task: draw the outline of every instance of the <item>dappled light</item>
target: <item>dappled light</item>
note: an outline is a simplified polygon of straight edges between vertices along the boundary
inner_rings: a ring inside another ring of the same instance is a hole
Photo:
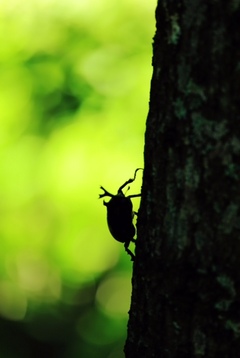
[[[104,312],[110,316],[121,316],[126,317],[126,313],[130,307],[131,285],[131,273],[126,274],[119,272],[117,274],[113,274],[105,279],[100,285],[97,291],[96,296],[97,301],[100,307]]]
[[[0,123],[0,238],[0,333],[0,356],[21,358],[44,356],[73,358],[78,357],[123,357],[122,348],[125,337],[131,291],[131,275],[132,265],[121,244],[113,239],[108,230],[106,220],[106,209],[98,198],[100,185],[106,186],[110,192],[116,193],[120,185],[132,176],[136,167],[143,167],[143,142],[148,105],[151,74],[151,45],[154,32],[154,13],[155,1],[124,0],[119,5],[108,1],[40,0],[11,0],[0,2],[0,62]],[[134,194],[139,193],[141,186],[141,174],[129,190]],[[13,331],[21,347],[11,345]],[[139,199],[134,200],[134,209],[138,209]]]

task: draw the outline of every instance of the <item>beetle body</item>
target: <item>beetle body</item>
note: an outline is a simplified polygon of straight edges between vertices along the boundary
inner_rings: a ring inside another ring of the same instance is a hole
[[[135,233],[135,228],[132,222],[133,217],[132,204],[131,199],[127,197],[123,196],[116,195],[108,202],[104,202],[104,204],[107,208],[107,220],[109,229],[113,237],[118,241],[124,243],[129,237],[129,240],[134,237]]]
[[[105,192],[99,195],[99,199],[106,196],[111,197],[110,201],[106,202],[105,200],[103,203],[107,209],[107,221],[110,232],[115,239],[120,242],[124,243],[125,251],[130,255],[132,260],[134,261],[134,254],[130,251],[128,247],[131,241],[135,242],[134,236],[135,234],[135,228],[132,221],[134,216],[133,206],[130,198],[142,196],[140,194],[125,196],[122,190],[126,185],[131,183],[135,180],[137,171],[142,168],[139,168],[135,170],[134,178],[127,181],[119,188],[116,195],[111,194],[102,187],[99,187]]]

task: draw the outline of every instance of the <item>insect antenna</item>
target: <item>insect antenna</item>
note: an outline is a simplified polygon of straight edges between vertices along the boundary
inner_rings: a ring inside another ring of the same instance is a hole
[[[114,197],[114,195],[110,193],[101,186],[100,189],[101,189],[105,192],[103,194],[99,194],[99,198],[102,198],[106,196],[113,197]]]

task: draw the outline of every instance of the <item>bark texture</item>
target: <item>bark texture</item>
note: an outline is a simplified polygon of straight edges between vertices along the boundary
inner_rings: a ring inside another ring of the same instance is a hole
[[[133,290],[125,352],[126,358],[165,358],[212,357],[235,358],[240,356],[240,1],[211,0],[207,1],[192,0],[170,1],[159,0],[156,12],[156,33],[153,46],[153,73],[150,98],[150,108],[147,120],[145,143],[145,164],[141,203],[138,219],[138,236],[133,274]]]

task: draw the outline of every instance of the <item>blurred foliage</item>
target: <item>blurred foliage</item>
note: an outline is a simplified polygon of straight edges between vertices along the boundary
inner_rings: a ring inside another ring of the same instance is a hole
[[[106,213],[101,201],[97,201],[100,184],[114,194],[120,185],[132,176],[136,167],[143,167],[143,153],[145,121],[147,115],[151,73],[151,45],[154,32],[154,13],[155,1],[123,0],[117,3],[106,0],[27,0],[1,0],[0,5],[0,125],[0,234],[1,238],[0,267],[0,358],[54,357],[121,358],[126,333],[127,315],[130,302],[132,265],[122,245],[111,238],[106,225]],[[141,186],[140,175],[131,188],[131,193],[138,193]],[[135,203],[137,209],[139,202],[136,198]]]

